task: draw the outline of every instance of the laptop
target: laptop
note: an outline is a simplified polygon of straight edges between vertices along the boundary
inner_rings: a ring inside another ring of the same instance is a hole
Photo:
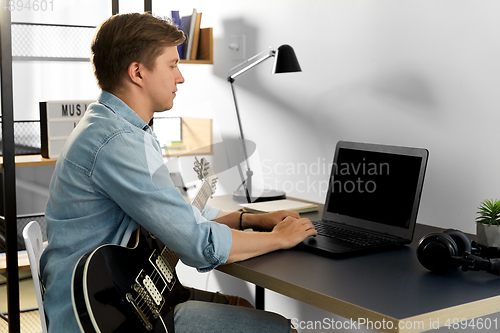
[[[428,157],[428,149],[339,141],[336,147],[329,183],[329,187],[321,220],[312,222],[319,234],[315,237],[308,237],[298,246],[314,252],[334,257],[353,255],[365,252],[372,252],[412,243]]]

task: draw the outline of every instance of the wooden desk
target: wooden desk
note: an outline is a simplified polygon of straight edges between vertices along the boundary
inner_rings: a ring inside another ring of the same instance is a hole
[[[30,266],[28,256],[26,251],[22,251],[18,252],[18,269],[21,270],[29,270]],[[6,257],[5,253],[1,253],[3,254],[0,254],[0,274],[2,274],[6,273]]]
[[[18,155],[16,156],[15,157],[15,161],[16,167],[36,166],[49,165],[55,165],[57,159],[52,159],[44,158],[40,155]],[[3,156],[0,156],[0,168],[3,168]]]
[[[343,259],[331,259],[295,249],[275,252],[241,262],[219,266],[218,270],[238,278],[336,314],[348,319],[370,321],[375,325],[379,325],[381,331],[394,332],[418,332],[428,330],[439,321],[439,326],[453,324],[453,320],[470,319],[491,314],[500,311],[500,277],[483,272],[463,272],[458,269],[439,275],[429,272],[419,264],[416,255],[416,249],[420,238],[427,233],[440,231],[439,228],[418,224],[412,244],[401,249]],[[229,196],[215,198],[209,204],[227,209],[238,206]],[[301,215],[313,219],[320,217],[321,207],[319,212]],[[490,324],[500,326],[500,318]]]

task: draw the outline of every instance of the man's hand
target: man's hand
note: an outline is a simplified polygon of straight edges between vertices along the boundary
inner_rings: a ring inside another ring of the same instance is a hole
[[[276,225],[280,223],[288,217],[292,217],[296,219],[300,219],[300,215],[298,213],[281,210],[277,211],[263,214],[256,214],[250,217],[249,214],[245,214],[244,218],[248,218],[249,220],[254,219],[253,223],[248,223],[248,225],[260,230],[266,230],[271,231]]]
[[[280,237],[282,242],[281,249],[288,249],[296,245],[309,236],[314,236],[318,234],[314,227],[311,221],[307,218],[299,218],[299,219],[289,216],[281,222],[277,224],[274,228],[272,232]]]
[[[285,219],[275,225],[271,232],[253,232],[249,233],[238,230],[231,229],[233,239],[230,253],[226,263],[230,263],[243,260],[274,251],[282,249],[288,249],[293,247],[309,236],[318,234],[309,218],[298,218],[288,215]],[[274,220],[280,215],[275,213]]]

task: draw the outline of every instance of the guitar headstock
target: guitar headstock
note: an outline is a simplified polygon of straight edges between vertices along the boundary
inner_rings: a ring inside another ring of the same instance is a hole
[[[218,178],[216,177],[210,180],[208,180],[209,172],[210,168],[210,164],[204,157],[200,160],[198,160],[196,156],[193,169],[197,174],[199,179],[203,181],[207,181],[207,183],[209,183],[210,192],[210,197],[214,194],[216,189],[216,185]]]
[[[218,179],[219,178],[215,177],[211,180],[210,187],[211,193],[211,197],[215,192],[216,188],[216,184]]]
[[[202,158],[200,162],[197,158],[196,156],[193,169],[197,174],[199,179],[202,180],[203,180],[208,176],[209,172],[209,165],[210,163],[204,158]]]

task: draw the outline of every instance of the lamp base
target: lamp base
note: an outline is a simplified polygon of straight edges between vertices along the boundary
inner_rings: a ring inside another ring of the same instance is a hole
[[[251,202],[260,202],[277,200],[286,199],[286,193],[282,191],[272,190],[262,190],[262,194],[260,190],[259,189],[258,193],[260,193],[258,197],[251,197]],[[239,202],[249,203],[248,202],[246,194],[246,193],[244,189],[233,192],[233,199]]]

